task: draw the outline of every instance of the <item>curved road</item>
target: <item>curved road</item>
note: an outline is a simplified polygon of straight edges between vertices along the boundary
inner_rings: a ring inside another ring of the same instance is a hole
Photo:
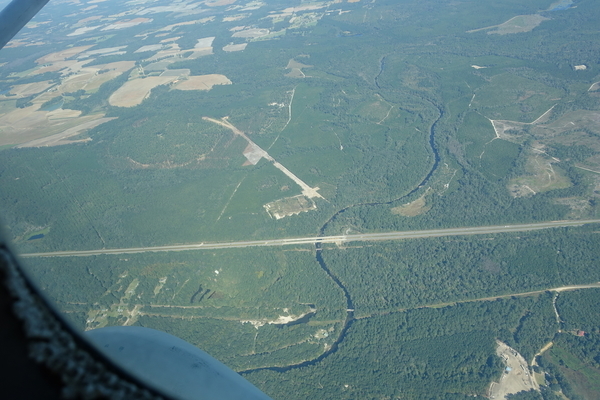
[[[76,251],[64,251],[37,253],[21,254],[21,257],[44,257],[89,256],[108,254],[127,254],[149,252],[180,251],[191,250],[237,248],[267,246],[281,246],[324,243],[341,243],[357,241],[369,241],[396,240],[453,236],[491,234],[514,232],[521,232],[567,226],[579,226],[594,223],[600,223],[600,219],[589,219],[587,220],[574,220],[554,221],[538,223],[506,225],[456,228],[410,231],[402,231],[378,233],[351,234],[346,235],[263,240],[211,243],[188,244],[148,247],[103,249]]]

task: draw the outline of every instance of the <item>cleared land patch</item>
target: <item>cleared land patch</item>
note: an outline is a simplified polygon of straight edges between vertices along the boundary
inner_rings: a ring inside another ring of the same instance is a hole
[[[142,101],[149,96],[152,89],[158,86],[173,82],[178,77],[172,76],[153,76],[144,78],[132,80],[127,82],[113,93],[109,98],[109,102],[112,106],[125,107],[132,107],[141,104]]]
[[[94,46],[92,45],[82,46],[74,47],[48,54],[36,60],[36,64],[43,64],[58,61],[63,61],[76,55]]]
[[[252,148],[262,152],[260,157],[264,157],[267,160],[273,163],[273,165],[300,186],[302,190],[302,194],[308,198],[315,198],[313,197],[324,198],[318,193],[319,187],[312,188],[277,161],[252,141],[246,134],[235,127],[225,118],[218,120],[208,117],[202,117],[203,119],[222,126],[231,130],[235,134],[240,136],[245,139]]]
[[[302,212],[307,212],[311,210],[315,210],[317,208],[313,200],[310,199],[303,195],[296,195],[298,196],[289,197],[268,203],[263,206],[269,215],[276,219],[280,219],[285,217],[299,214]]]
[[[33,140],[18,146],[18,148],[53,146],[90,140],[88,139],[73,141],[66,140],[69,138],[77,135],[85,131],[117,118],[111,117],[113,118],[103,118],[95,119],[65,130],[63,132],[39,139]]]
[[[507,188],[513,197],[527,197],[542,192],[570,187],[571,183],[569,179],[563,171],[559,167],[552,165],[558,162],[556,160],[544,154],[539,154],[532,151],[527,159],[526,170],[530,173],[510,180]]]
[[[309,68],[313,66],[309,65],[306,65],[296,61],[297,60],[291,59],[290,59],[286,67],[286,69],[290,69],[290,72],[284,76],[295,78],[302,78],[306,77],[306,76],[302,70],[304,68]]]
[[[487,34],[498,34],[503,35],[508,34],[529,32],[539,25],[544,21],[550,19],[537,14],[533,14],[531,15],[524,15],[516,16],[501,24],[473,30],[467,31],[467,33],[471,33],[488,30]]]
[[[266,36],[270,33],[270,29],[253,28],[255,29],[249,29],[236,32],[231,36],[233,37],[237,37],[253,39],[256,38]]]
[[[249,16],[249,14],[241,14],[233,16],[228,16],[223,18],[223,22],[229,22],[238,21],[243,19]]]
[[[402,215],[408,217],[413,217],[422,214],[430,210],[431,206],[427,205],[426,200],[424,195],[416,200],[393,208],[391,210],[392,214],[398,215]]]
[[[489,394],[491,399],[505,399],[507,394],[515,394],[521,391],[528,391],[532,389],[539,391],[539,386],[530,373],[528,365],[524,358],[516,351],[504,343],[497,341],[498,346],[496,350],[496,354],[503,359],[506,365],[506,369],[501,378],[499,383],[493,382],[490,387]]]
[[[102,30],[102,31],[122,29],[131,27],[144,23],[152,22],[154,20],[150,18],[135,18],[135,19],[119,21],[108,25],[100,30]]]
[[[66,35],[70,37],[74,36],[78,36],[86,33],[92,31],[101,27],[101,25],[96,25],[98,26],[82,27],[78,28],[74,31],[68,34]]]
[[[205,5],[209,7],[214,7],[228,5],[235,3],[238,0],[216,0],[214,1],[207,1],[206,0]]]
[[[39,111],[41,103],[34,103],[32,106],[21,109],[16,109],[4,115],[0,116],[0,146],[9,145],[16,145],[26,143],[46,137],[55,135],[59,135],[74,136],[69,134],[71,128],[77,128],[79,133],[91,127],[86,124],[104,117],[104,114],[89,115],[81,117],[81,111],[59,109],[51,112]],[[66,142],[58,140],[58,136],[54,136],[54,140],[55,144],[66,144]]]
[[[230,44],[223,47],[223,51],[228,52],[230,52],[241,51],[245,49],[247,45],[247,43],[244,43],[240,44]]]
[[[15,98],[21,98],[26,97],[40,93],[46,90],[55,85],[55,84],[50,81],[43,81],[39,82],[36,82],[18,85],[12,87],[9,93],[17,96]]]
[[[125,54],[125,51],[121,51],[128,46],[118,46],[116,47],[105,48],[99,49],[91,50],[84,52],[77,56],[77,59],[81,59],[93,56],[101,56],[116,55]]]
[[[134,51],[134,53],[140,53],[150,51],[155,51],[160,50],[164,47],[163,46],[162,44],[154,44],[150,45],[146,45],[141,47]]]
[[[218,74],[207,74],[209,75],[194,76],[190,76],[186,79],[178,82],[174,85],[174,88],[180,90],[210,90],[213,86],[218,85],[229,85],[233,83],[225,76]]]

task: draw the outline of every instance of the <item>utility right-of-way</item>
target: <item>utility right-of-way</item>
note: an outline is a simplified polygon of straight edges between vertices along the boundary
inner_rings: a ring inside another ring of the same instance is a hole
[[[148,247],[103,249],[91,250],[61,251],[39,253],[21,254],[22,257],[46,257],[89,256],[108,254],[127,254],[149,252],[180,251],[193,250],[205,250],[267,246],[282,246],[324,243],[338,243],[361,241],[376,241],[397,240],[454,236],[491,234],[529,231],[559,227],[576,226],[595,223],[600,223],[600,219],[589,219],[585,220],[573,220],[553,221],[536,223],[489,226],[452,228],[428,230],[351,234],[345,235],[261,240],[225,242],[172,245]]]

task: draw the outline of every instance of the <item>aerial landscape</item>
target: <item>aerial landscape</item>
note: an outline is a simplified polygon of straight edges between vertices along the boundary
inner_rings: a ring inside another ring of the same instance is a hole
[[[600,400],[600,58],[599,3],[592,0],[419,0],[131,0],[53,0],[0,51],[0,218],[28,272],[75,327],[83,331],[108,326],[144,326],[173,334],[208,352],[275,399],[488,399]]]

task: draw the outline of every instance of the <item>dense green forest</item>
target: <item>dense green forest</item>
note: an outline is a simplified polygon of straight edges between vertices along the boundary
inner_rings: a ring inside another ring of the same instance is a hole
[[[597,154],[600,148],[585,146],[588,155],[570,156],[577,143],[547,143],[561,160],[564,187],[514,199],[506,188],[515,179],[533,172],[527,170],[527,147],[534,138],[523,137],[516,143],[496,139],[488,117],[530,122],[555,105],[550,122],[575,109],[599,110],[598,98],[586,91],[596,75],[592,66],[587,71],[572,71],[572,53],[557,54],[551,49],[573,42],[567,27],[585,25],[595,4],[585,1],[568,15],[552,11],[552,19],[518,38],[520,46],[514,47],[515,36],[464,32],[492,23],[489,15],[501,22],[518,12],[531,13],[545,8],[540,4],[494,6],[494,14],[466,15],[461,7],[450,16],[426,3],[407,2],[403,7],[385,1],[363,17],[364,24],[356,20],[362,5],[347,5],[356,11],[338,16],[323,17],[311,31],[291,30],[276,41],[253,42],[244,52],[219,53],[196,60],[175,62],[169,68],[189,68],[192,74],[223,73],[235,83],[205,92],[171,90],[159,86],[143,104],[132,109],[108,106],[107,97],[127,79],[127,74],[108,82],[87,98],[75,94],[64,106],[90,113],[101,111],[118,118],[87,133],[94,141],[62,148],[4,150],[2,161],[4,219],[24,252],[70,248],[149,245],[215,240],[314,234],[338,210],[351,207],[326,227],[333,235],[349,228],[361,231],[428,228],[561,219],[573,213],[568,198],[585,202],[581,216],[598,216],[598,207],[591,190],[596,178],[589,172],[572,166]],[[227,131],[202,120],[202,116],[227,117],[310,186],[319,187],[327,202],[317,201],[317,210],[272,222],[262,206],[271,201],[299,194],[299,188],[263,160],[254,167],[242,167],[244,143]],[[414,217],[390,216],[390,209],[425,195],[428,211]],[[288,60],[296,58],[310,65],[308,77],[301,82],[285,76]],[[437,23],[426,29],[407,16],[426,13]],[[40,228],[50,228],[49,234],[37,242],[25,241]],[[208,34],[227,30],[212,24],[194,28]],[[548,54],[540,54],[539,42],[550,36],[555,46],[543,46]],[[291,119],[288,124],[288,107],[267,106],[291,103]],[[584,123],[572,132],[579,135],[588,128]],[[313,45],[307,55],[302,49],[309,39]],[[130,45],[124,59],[132,59],[134,47]],[[66,205],[74,211],[60,212],[54,208]],[[108,46],[116,43],[118,35],[102,43]],[[526,104],[514,106],[519,97],[527,97]],[[34,172],[35,179],[15,179]],[[588,48],[591,42],[579,40],[579,46]],[[418,46],[431,40],[435,36],[432,46]]]
[[[559,228],[546,231],[466,238],[437,238],[408,240],[397,242],[371,243],[339,249],[332,246],[323,250],[323,258],[329,267],[352,293],[357,315],[414,307],[418,305],[446,303],[458,300],[527,292],[575,284],[585,284],[600,281],[600,272],[597,267],[599,254],[597,250],[598,242],[591,228]],[[590,323],[595,320],[591,314]]]
[[[347,398],[399,396],[410,399],[465,399],[474,395],[484,395],[491,380],[499,378],[503,368],[501,360],[494,355],[495,339],[499,339],[519,349],[515,332],[522,323],[521,317],[552,302],[548,295],[535,298],[506,299],[477,303],[469,303],[434,309],[418,309],[359,319],[353,323],[337,353],[324,360],[317,366],[310,366],[281,373],[269,371],[259,371],[244,376],[262,387],[274,398],[297,398],[318,397],[324,399]],[[529,333],[543,340],[551,338],[552,334],[546,326]],[[533,319],[544,318],[536,313],[531,313]],[[380,384],[373,385],[374,380]]]
[[[86,117],[102,114],[113,119],[77,136],[85,142],[57,146],[28,148],[0,147],[0,211],[17,250],[22,253],[281,238],[599,218],[600,97],[593,84],[600,81],[597,22],[600,4],[592,0],[580,0],[558,7],[549,0],[519,1],[392,0],[312,3],[272,0],[223,6],[202,5],[192,13],[136,8],[148,21],[126,29],[69,36],[83,18],[102,14],[110,24],[127,5],[105,2],[77,15],[59,5],[40,14],[41,20],[66,21],[55,27],[29,26],[23,37],[32,42],[47,40],[45,46],[22,46],[0,50],[0,134],[14,126],[4,112],[29,108],[40,94],[17,96],[8,92],[16,85],[47,81],[57,85],[67,78],[57,71],[31,75],[40,57],[73,46],[120,47],[124,53],[95,57],[87,67],[128,60],[136,67],[90,91],[70,91],[41,104],[42,109],[78,110]],[[491,382],[499,380],[505,365],[495,352],[497,339],[517,350],[529,363],[550,341],[553,345],[535,360],[542,390],[509,395],[510,399],[600,399],[599,290],[593,288],[556,292],[562,286],[594,284],[600,280],[597,223],[583,226],[513,233],[325,245],[203,250],[75,257],[25,258],[28,271],[76,327],[86,330],[109,325],[139,325],[166,331],[197,345],[245,376],[275,399],[342,398],[464,399],[486,395]],[[175,85],[158,85],[138,107],[111,107],[109,97],[130,79],[188,69],[191,75],[222,74],[232,82],[205,90],[177,90]],[[244,155],[250,146],[244,138],[202,117],[224,118],[324,198],[311,199],[317,208],[276,220],[264,205],[301,194],[301,188],[265,157],[253,165]],[[135,52],[144,45],[174,43],[184,52],[156,63],[154,51]],[[211,54],[190,58],[199,39],[214,37]],[[266,37],[242,37],[232,34],[249,28],[270,30]],[[225,52],[224,45],[247,43],[244,51]],[[160,0],[153,5],[179,7]]]

